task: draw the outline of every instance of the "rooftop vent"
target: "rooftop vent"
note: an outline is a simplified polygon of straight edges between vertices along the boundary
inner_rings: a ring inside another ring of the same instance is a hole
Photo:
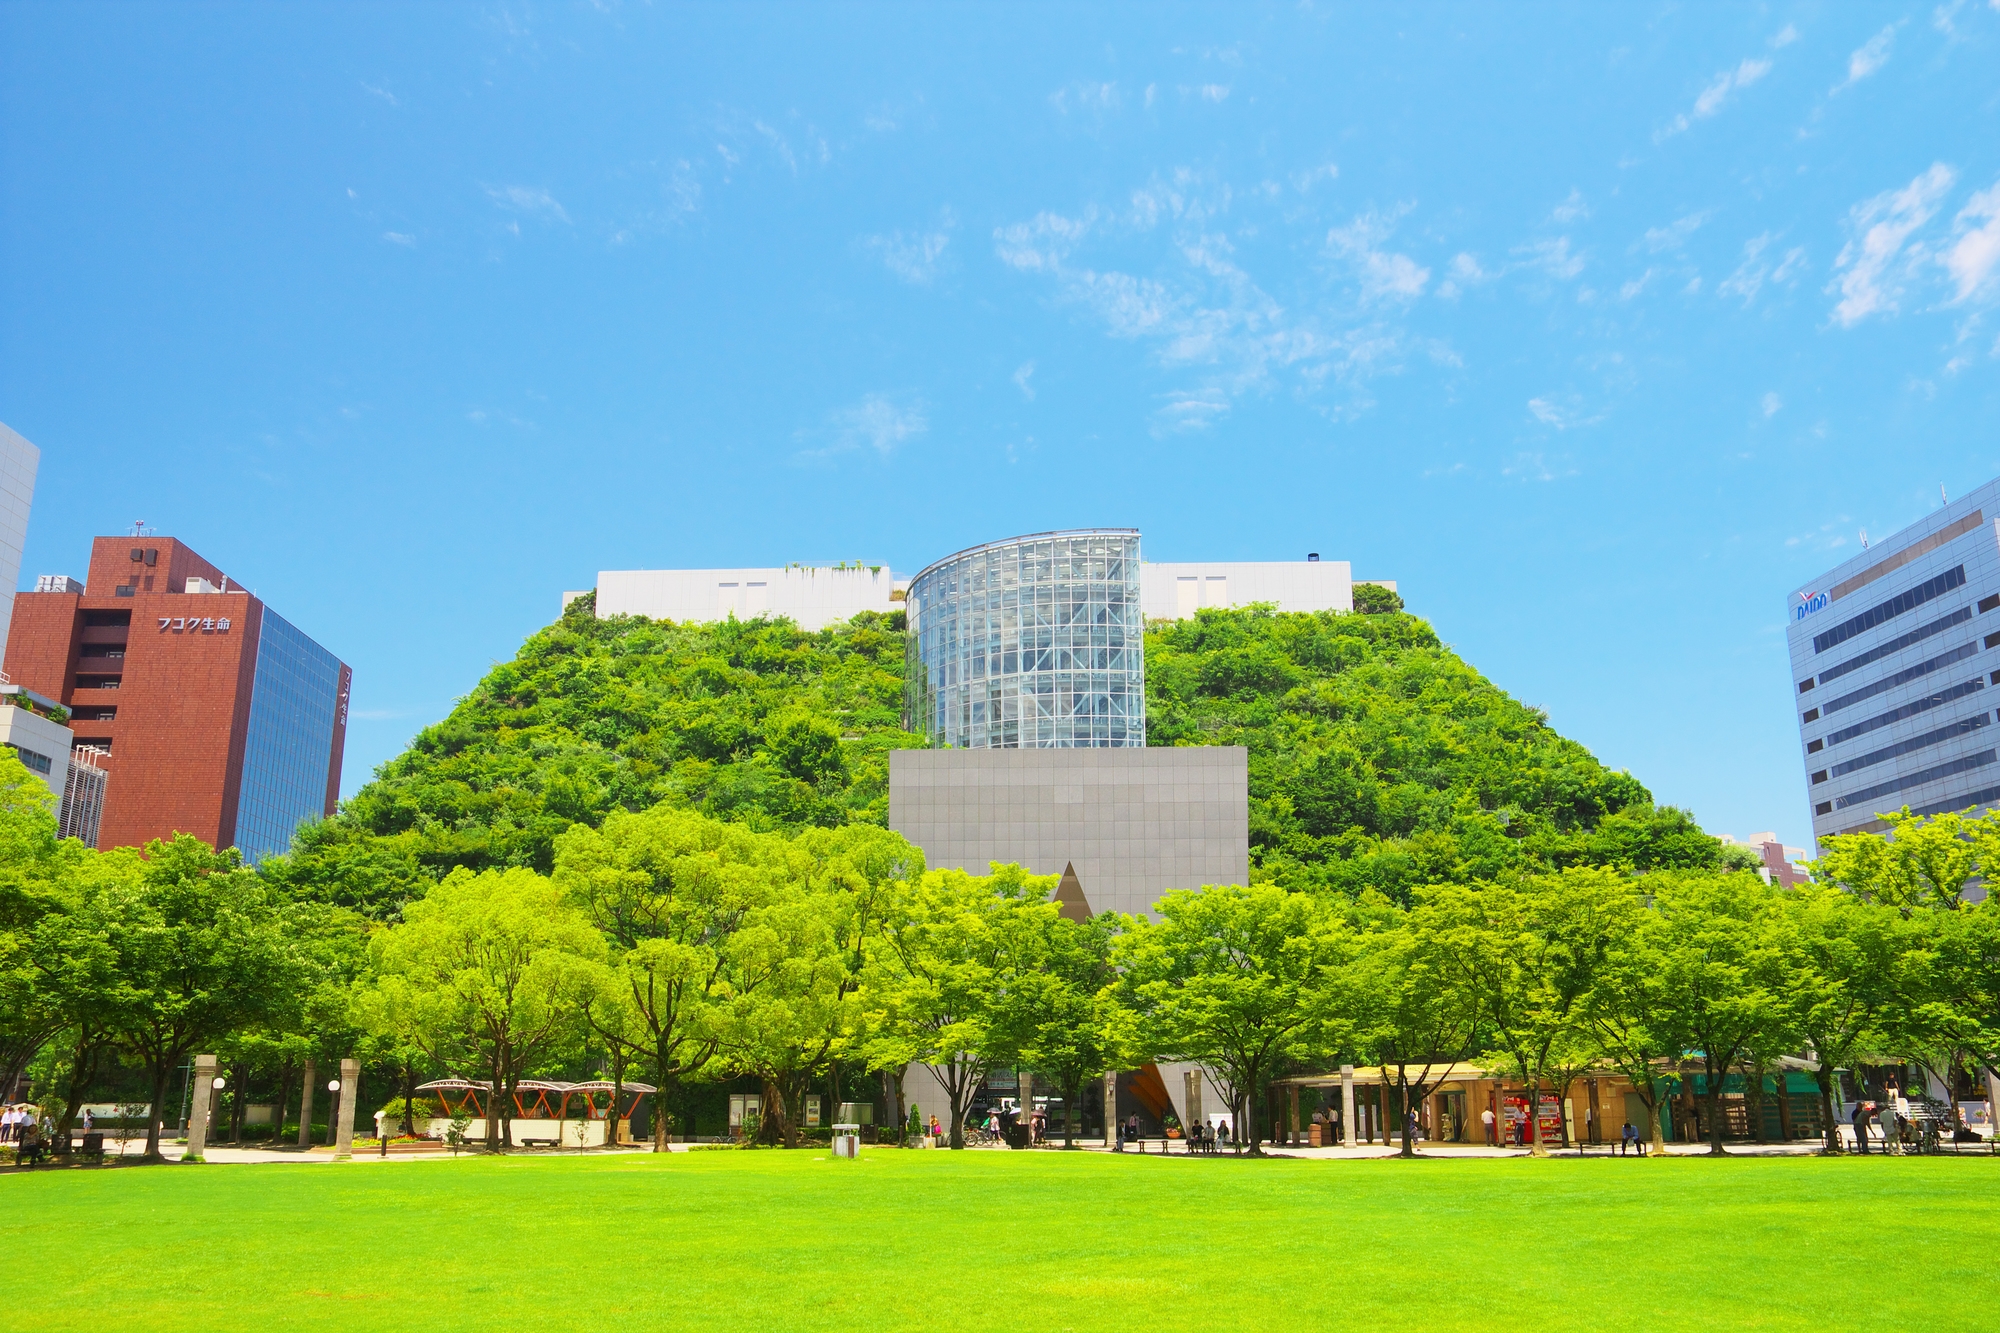
[[[1306,556],[1307,561],[1316,563],[1320,561],[1320,554],[1316,552],[1311,552]]]

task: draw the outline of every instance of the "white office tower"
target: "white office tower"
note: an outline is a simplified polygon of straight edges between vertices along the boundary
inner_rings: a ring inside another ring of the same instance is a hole
[[[2000,686],[2000,481],[1987,483],[1795,590],[1788,602],[1788,635],[1800,736],[1815,837],[1883,829],[1879,815],[1906,807],[1919,816],[2000,807],[2000,726],[1995,725],[1996,686]]]
[[[3,651],[11,621],[12,599],[18,584],[39,461],[39,450],[15,431],[0,422],[0,591],[0,651]]]

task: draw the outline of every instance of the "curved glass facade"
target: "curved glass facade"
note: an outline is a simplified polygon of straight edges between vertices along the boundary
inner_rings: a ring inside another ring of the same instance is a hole
[[[939,560],[915,576],[907,591],[906,727],[927,736],[933,746],[967,748],[1067,747],[1141,747],[1145,745],[1143,643],[1139,533],[1130,529],[1090,529],[1037,534],[986,544]]]

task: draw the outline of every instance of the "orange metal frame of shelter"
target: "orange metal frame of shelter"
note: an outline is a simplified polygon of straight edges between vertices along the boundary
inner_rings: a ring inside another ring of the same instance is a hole
[[[619,1119],[630,1119],[641,1097],[658,1091],[654,1086],[629,1080],[618,1085],[602,1080],[574,1083],[523,1078],[516,1085],[513,1100],[515,1120],[604,1120],[610,1116],[613,1094],[620,1089],[630,1098],[619,1114]],[[435,1093],[448,1114],[486,1118],[493,1091],[490,1081],[443,1079],[419,1085],[417,1093]],[[573,1099],[581,1099],[581,1105],[572,1110]]]

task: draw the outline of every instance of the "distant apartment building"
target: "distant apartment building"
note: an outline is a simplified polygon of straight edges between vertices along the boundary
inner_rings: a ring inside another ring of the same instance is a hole
[[[39,463],[39,449],[4,424],[0,422],[0,589],[10,594],[18,585]],[[11,611],[10,599],[0,598],[0,644],[4,644]]]
[[[1876,816],[1908,806],[1916,814],[1982,810],[2000,804],[2000,732],[1994,725],[1994,688],[2000,685],[2000,534],[2000,480],[1987,484],[1842,563],[1791,594],[1787,605],[1788,635],[1803,761],[1815,837],[1886,827]]]
[[[1810,875],[1804,866],[1796,863],[1806,858],[1806,849],[1784,845],[1773,831],[1751,833],[1747,838],[1739,839],[1727,834],[1719,835],[1718,840],[1724,845],[1744,846],[1760,858],[1759,873],[1765,881],[1788,888],[1810,882]]]
[[[333,814],[338,795],[351,675],[347,666],[184,544],[168,537],[97,537],[84,581],[53,575],[37,581],[42,591],[15,595],[6,659],[14,682],[68,708],[76,746],[89,749],[70,770],[86,769],[78,795],[93,787],[98,804],[98,847],[136,846],[183,831],[219,847],[238,846],[251,861],[286,850],[300,822]]]

